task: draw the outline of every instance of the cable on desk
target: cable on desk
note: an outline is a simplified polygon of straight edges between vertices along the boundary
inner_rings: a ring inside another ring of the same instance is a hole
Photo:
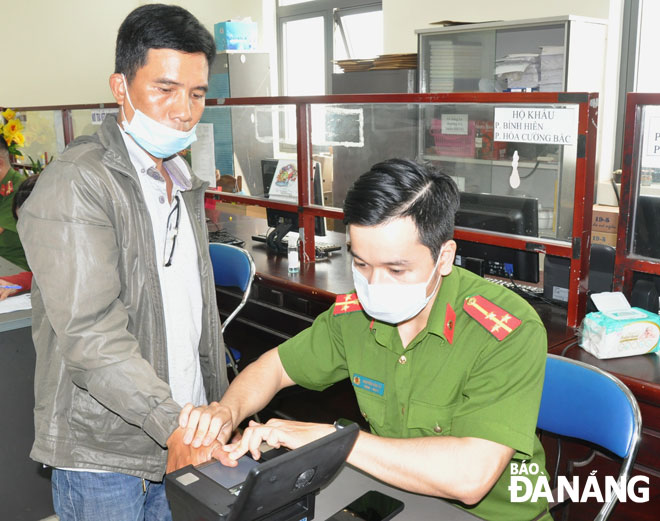
[[[576,340],[570,343],[566,346],[564,348],[562,351],[560,356],[565,356],[569,349],[577,345],[578,344],[578,340]]]

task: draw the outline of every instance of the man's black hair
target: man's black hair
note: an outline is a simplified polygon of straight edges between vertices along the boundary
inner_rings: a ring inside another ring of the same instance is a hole
[[[199,20],[184,8],[175,5],[155,4],[147,4],[139,7],[132,11],[122,23],[119,29],[116,42],[115,65],[115,73],[123,73],[126,77],[128,82],[132,81],[138,69],[146,65],[148,49],[171,49],[187,53],[204,53],[210,68],[216,53],[215,44],[212,36]]]
[[[9,151],[8,146],[4,138],[0,136],[0,155],[2,155],[6,157],[9,155]]]
[[[18,220],[17,210],[19,209],[32,192],[33,189],[40,174],[36,174],[30,176],[21,183],[15,193],[12,202],[12,212],[14,219]]]
[[[460,203],[458,187],[450,177],[429,165],[421,165],[413,161],[404,159],[392,159],[373,165],[370,170],[359,177],[349,189],[344,202],[344,223],[348,225],[374,226],[384,224],[393,219],[410,216],[416,226],[421,243],[430,249],[433,259],[437,260],[443,243],[452,238],[453,234],[455,214]]]

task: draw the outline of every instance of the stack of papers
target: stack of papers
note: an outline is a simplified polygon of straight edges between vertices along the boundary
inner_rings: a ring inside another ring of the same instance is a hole
[[[336,62],[343,71],[344,72],[355,72],[369,70],[373,66],[374,60],[372,59],[348,59],[344,60],[337,60]]]
[[[478,90],[478,84],[481,77],[481,63],[482,49],[480,43],[455,43],[449,40],[434,40],[429,43],[430,50],[429,55],[429,92],[454,92]]]
[[[381,55],[372,59],[356,59],[336,60],[335,63],[345,72],[352,72],[370,70],[386,70],[413,69],[417,68],[417,53],[406,53],[404,54],[391,54]]]
[[[539,55],[535,53],[521,53],[517,54],[510,54],[496,61],[496,67],[495,71],[496,81],[501,90],[508,89],[537,89],[539,86]]]
[[[30,293],[28,293],[6,298],[7,299],[0,301],[0,314],[13,312],[23,310],[31,309]]]
[[[381,55],[374,59],[374,63],[370,70],[386,70],[409,69],[417,69],[417,53],[406,53],[404,54],[393,54]]]
[[[549,92],[564,91],[563,85],[564,57],[564,46],[546,46],[540,46],[540,91]]]

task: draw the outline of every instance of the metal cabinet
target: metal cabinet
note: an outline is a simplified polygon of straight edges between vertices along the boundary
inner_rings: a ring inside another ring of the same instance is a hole
[[[606,20],[570,16],[511,21],[468,24],[418,30],[419,92],[486,92],[531,91],[562,92],[567,91],[602,92],[607,30]]]

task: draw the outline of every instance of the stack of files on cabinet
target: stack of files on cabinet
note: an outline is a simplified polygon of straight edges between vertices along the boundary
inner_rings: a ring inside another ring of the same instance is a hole
[[[429,65],[429,92],[457,92],[478,90],[478,84],[481,77],[481,62],[482,48],[480,43],[463,43],[459,44],[448,40],[436,40],[430,42]]]
[[[335,61],[343,72],[355,72],[369,70],[388,70],[413,69],[417,68],[417,53],[406,53],[404,54],[392,54],[380,55],[372,59],[355,59],[337,60]]]
[[[394,54],[380,55],[374,59],[373,65],[369,70],[387,70],[410,69],[417,69],[417,53],[406,53],[404,54]]]
[[[510,54],[496,61],[496,66],[495,73],[498,90],[519,89],[524,89],[537,90],[539,87],[539,55],[535,53],[521,53],[517,54]]]
[[[563,91],[563,75],[565,58],[564,55],[564,46],[540,46],[540,91],[549,92],[554,92]]]

